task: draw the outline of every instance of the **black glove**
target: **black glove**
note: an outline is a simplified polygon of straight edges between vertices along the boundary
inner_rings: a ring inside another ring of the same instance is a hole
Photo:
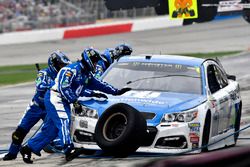
[[[131,90],[131,88],[123,88],[121,89],[120,89],[116,95],[121,95],[125,93],[126,93],[126,92]]]
[[[81,103],[80,105],[78,101],[77,101],[73,103],[74,109],[76,114],[77,112],[78,114],[82,112],[82,110]]]
[[[108,99],[108,98],[105,94],[101,93],[97,93],[93,92],[92,96],[95,97],[99,98],[103,98]]]

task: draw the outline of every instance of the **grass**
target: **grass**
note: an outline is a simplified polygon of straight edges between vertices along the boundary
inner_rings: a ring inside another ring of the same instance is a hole
[[[0,86],[5,85],[21,83],[25,82],[34,81],[35,81],[36,76],[37,72],[35,65],[18,65],[14,66],[1,66],[0,69]],[[46,66],[46,64],[42,64],[41,63],[40,68],[45,68]]]
[[[181,54],[179,55],[184,55],[189,56],[203,58],[211,58],[220,57],[234,55],[239,53],[243,51],[227,51],[225,52],[218,52],[202,53],[195,53]]]
[[[29,65],[24,65],[8,66],[4,66],[0,67],[0,86],[14,84],[20,83],[27,82],[35,81],[37,71],[35,65],[33,64]],[[180,54],[178,55],[194,56],[192,57],[208,58],[219,57],[232,55],[242,52],[240,51],[231,51],[227,52],[219,52],[203,53]],[[46,64],[40,64],[40,67],[41,69],[46,67],[48,65]]]

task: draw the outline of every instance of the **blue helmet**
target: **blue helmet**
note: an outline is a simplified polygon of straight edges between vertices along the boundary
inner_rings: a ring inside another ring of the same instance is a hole
[[[108,48],[104,51],[103,56],[105,58],[106,62],[105,63],[106,67],[108,67],[114,62],[115,54],[115,50],[111,48]]]
[[[49,68],[52,72],[57,73],[59,72],[61,68],[69,64],[71,64],[71,62],[67,56],[62,52],[60,50],[56,50],[58,51],[55,51],[49,56],[48,63]]]
[[[96,50],[92,48],[88,48],[84,50],[81,55],[81,62],[85,67],[86,65],[87,70],[88,70],[93,73],[95,72],[95,66],[98,61],[101,60],[105,61],[105,60],[101,54]]]
[[[129,45],[125,44],[121,44],[115,47],[116,55],[115,59],[116,59],[122,56],[127,55],[131,55],[131,54],[133,51],[131,47]]]

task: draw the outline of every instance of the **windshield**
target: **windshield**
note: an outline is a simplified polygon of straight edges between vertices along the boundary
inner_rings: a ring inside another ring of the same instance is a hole
[[[189,66],[176,64],[152,63],[138,62],[128,62],[124,63],[119,63],[115,64],[111,70],[103,77],[103,81],[107,82],[117,88],[129,87],[135,90],[143,90],[158,91],[173,92],[186,93],[201,94],[201,87],[200,68],[198,67]]]

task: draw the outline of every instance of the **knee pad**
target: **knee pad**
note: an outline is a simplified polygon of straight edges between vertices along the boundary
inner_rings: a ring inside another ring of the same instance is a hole
[[[19,127],[13,132],[12,136],[12,140],[14,144],[21,145],[23,141],[23,140],[25,137],[27,133],[25,130]]]

